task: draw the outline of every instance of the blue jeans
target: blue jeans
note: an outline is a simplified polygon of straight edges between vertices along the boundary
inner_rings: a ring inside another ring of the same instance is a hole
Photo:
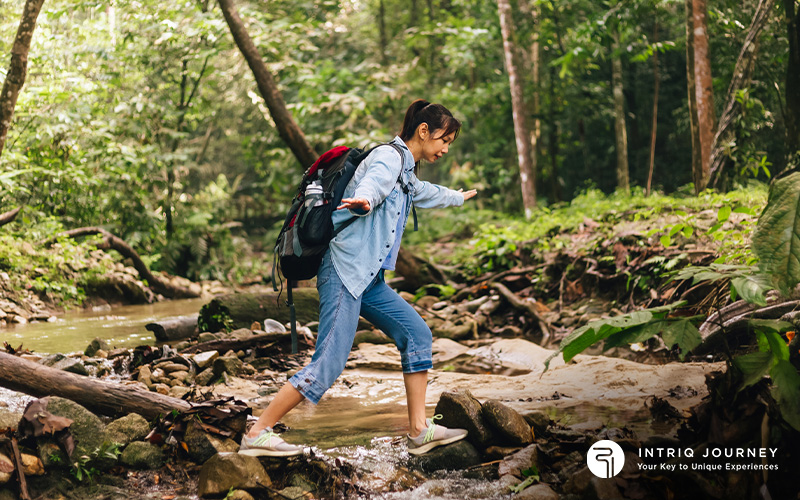
[[[384,282],[382,270],[358,298],[354,298],[341,282],[328,251],[320,266],[317,283],[320,299],[320,319],[315,350],[310,363],[288,380],[304,397],[316,404],[343,371],[353,344],[360,314],[394,340],[400,352],[403,372],[408,373],[430,370],[432,366],[432,334],[426,323],[412,307]]]

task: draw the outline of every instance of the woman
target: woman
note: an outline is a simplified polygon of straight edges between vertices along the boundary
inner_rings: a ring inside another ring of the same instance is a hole
[[[432,334],[425,322],[414,309],[384,282],[384,270],[394,270],[401,238],[411,207],[432,208],[459,206],[477,194],[476,190],[456,191],[416,179],[415,166],[422,160],[434,162],[446,153],[460,131],[461,123],[443,106],[418,99],[408,108],[400,135],[391,142],[397,146],[376,147],[358,167],[333,218],[335,228],[355,216],[356,220],[333,238],[320,266],[317,279],[320,301],[320,319],[315,352],[310,363],[291,378],[280,390],[242,441],[239,453],[258,456],[290,456],[302,454],[303,447],[289,444],[272,432],[272,426],[305,398],[315,404],[342,372],[351,349],[360,314],[393,339],[401,353],[409,418],[408,451],[413,454],[422,454],[437,446],[463,439],[468,432],[461,429],[448,429],[425,417],[427,373],[432,367]]]

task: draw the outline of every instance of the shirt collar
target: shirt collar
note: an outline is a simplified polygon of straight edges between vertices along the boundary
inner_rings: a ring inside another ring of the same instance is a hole
[[[406,144],[399,136],[395,136],[395,138],[391,142],[396,144],[406,151],[406,156],[404,164],[405,165],[404,169],[406,172],[414,170],[415,165],[414,163],[413,156],[410,151],[410,150]]]

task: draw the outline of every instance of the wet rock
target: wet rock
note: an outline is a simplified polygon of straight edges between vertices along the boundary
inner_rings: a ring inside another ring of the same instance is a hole
[[[188,424],[184,439],[187,445],[188,453],[191,458],[195,463],[202,464],[216,454],[228,452],[234,453],[238,451],[239,445],[233,440],[220,437],[214,435],[206,432],[193,420]]]
[[[53,467],[64,467],[69,465],[69,461],[66,455],[56,442],[54,440],[39,438],[37,441],[38,451],[39,457],[46,469],[49,469]]]
[[[258,458],[233,453],[224,455],[220,454],[215,455],[205,462],[200,472],[198,484],[198,496],[205,498],[226,495],[229,490],[241,489],[252,490],[272,486],[272,482]]]
[[[597,477],[593,477],[590,481],[590,494],[597,500],[621,500],[624,498],[619,489],[614,478],[605,479]]]
[[[195,378],[195,384],[201,386],[205,386],[209,384],[215,377],[214,368],[210,367],[198,374]]]
[[[433,353],[432,360],[435,369],[440,369],[451,364],[451,361],[468,351],[468,347],[458,342],[448,339],[433,339],[432,352]]]
[[[131,353],[130,352],[127,348],[116,348],[108,351],[108,359],[115,359],[119,357],[127,356]]]
[[[491,431],[484,423],[481,416],[481,403],[468,391],[460,391],[458,392],[446,392],[442,393],[435,409],[435,414],[440,414],[444,417],[439,423],[447,427],[467,429],[468,433],[467,440],[479,448],[486,448],[491,442],[493,437]]]
[[[219,352],[215,351],[208,351],[199,353],[193,356],[193,360],[200,370],[204,369],[208,367],[219,357]]]
[[[129,444],[121,454],[120,459],[121,463],[130,467],[140,469],[157,469],[164,463],[164,455],[160,447],[151,443],[142,441],[137,441]]]
[[[505,457],[498,467],[498,473],[500,476],[511,475],[521,479],[525,479],[524,471],[534,467],[538,470],[540,469],[539,458],[539,448],[537,444],[533,444],[512,455]]]
[[[353,351],[346,365],[347,368],[367,368],[381,370],[402,370],[400,354],[395,345],[385,344],[377,344],[363,343],[359,345],[357,350]]]
[[[547,428],[552,424],[552,420],[546,413],[539,411],[535,411],[523,415],[523,417],[533,430],[535,436],[543,436],[545,433]]]
[[[107,351],[106,352],[110,350],[110,346],[104,340],[99,338],[94,338],[91,342],[85,349],[84,354],[89,357],[94,357],[99,350]]]
[[[146,419],[138,414],[133,413],[110,422],[106,427],[106,433],[109,441],[124,446],[132,442],[144,439],[150,431],[150,426]]]
[[[470,442],[465,439],[452,444],[438,447],[423,455],[412,457],[409,462],[411,467],[420,469],[427,472],[432,472],[442,470],[461,470],[481,463],[481,458],[480,454],[477,450]]]
[[[41,364],[57,369],[81,375],[88,376],[88,372],[82,362],[77,359],[64,356],[60,354],[56,354],[47,357],[42,360]]]
[[[224,373],[231,375],[236,376],[242,373],[243,366],[243,362],[235,356],[227,357],[216,358],[213,363],[213,373],[216,375],[220,375]]]
[[[43,464],[39,457],[25,453],[21,453],[20,458],[22,462],[23,466],[23,471],[26,476],[40,476],[45,474],[45,469]]]
[[[54,415],[68,418],[74,421],[69,428],[70,432],[75,440],[76,446],[73,457],[92,456],[96,449],[102,445],[106,438],[104,424],[98,417],[82,406],[68,399],[57,397],[48,397],[47,411]],[[44,459],[40,451],[40,457]]]
[[[533,442],[533,437],[531,428],[525,420],[518,412],[496,400],[487,400],[481,406],[481,414],[484,420],[492,429],[496,437],[506,444],[524,446]]]
[[[219,340],[220,337],[213,333],[205,332],[198,335],[198,342],[201,343],[214,341]]]
[[[4,408],[0,408],[0,429],[8,429],[17,430],[19,422],[22,417],[22,413],[14,412],[8,410]]]
[[[491,446],[482,451],[484,455],[487,460],[501,460],[508,456],[512,455],[522,449],[519,447],[509,447],[495,446]]]
[[[5,484],[9,482],[14,472],[14,465],[12,460],[7,456],[3,453],[0,453],[0,485]],[[9,472],[3,472],[7,470]]]
[[[559,500],[559,496],[548,484],[541,483],[535,484],[528,487],[513,497],[516,500]]]
[[[585,466],[569,477],[564,485],[563,491],[566,493],[570,493],[582,496],[589,488],[591,480],[596,477],[589,469],[587,466]]]
[[[446,338],[454,340],[460,340],[474,337],[477,332],[477,324],[474,320],[463,318],[455,321],[447,320],[433,328],[432,327],[432,332],[435,337],[442,338]]]

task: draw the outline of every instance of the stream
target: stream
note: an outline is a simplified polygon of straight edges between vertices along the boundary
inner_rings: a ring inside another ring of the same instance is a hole
[[[314,453],[333,458],[340,457],[355,466],[361,473],[362,487],[375,493],[369,497],[391,500],[433,499],[441,500],[489,499],[496,500],[511,498],[507,488],[492,481],[468,478],[464,472],[435,474],[414,488],[392,493],[398,473],[407,466],[407,454],[401,442],[406,430],[407,416],[402,378],[399,373],[385,372],[385,381],[372,378],[359,379],[358,369],[339,377],[356,380],[361,389],[350,390],[349,383],[336,385],[317,407],[307,402],[300,405],[282,420],[291,429],[286,435],[287,441],[312,447]],[[101,338],[114,347],[131,347],[155,342],[153,334],[145,329],[146,324],[159,319],[196,313],[205,301],[196,299],[105,309],[81,311],[65,314],[54,321],[19,325],[0,330],[0,338],[15,348],[20,345],[39,354],[82,352],[93,338]],[[547,408],[554,420],[570,425],[592,420],[652,431],[647,413],[616,412],[613,408],[582,404],[571,408]],[[0,402],[13,411],[21,411],[32,397],[0,388]],[[430,391],[438,394],[443,389],[433,385]],[[429,398],[428,414],[434,412]],[[483,377],[474,374],[475,380]]]

